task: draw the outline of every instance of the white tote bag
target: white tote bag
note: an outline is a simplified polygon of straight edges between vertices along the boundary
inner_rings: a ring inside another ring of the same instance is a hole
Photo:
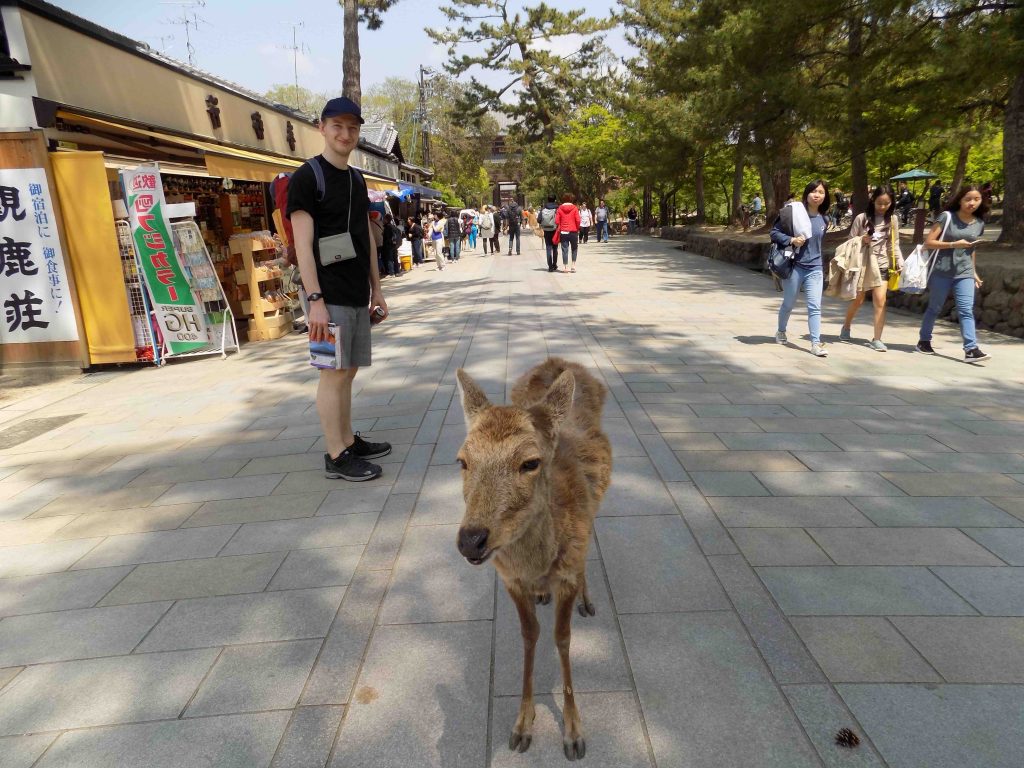
[[[921,294],[927,289],[928,281],[938,255],[938,250],[932,251],[925,251],[922,245],[917,245],[912,253],[905,261],[903,270],[900,275],[898,291],[910,294]],[[944,240],[947,231],[953,215],[947,213],[946,220],[939,240]]]

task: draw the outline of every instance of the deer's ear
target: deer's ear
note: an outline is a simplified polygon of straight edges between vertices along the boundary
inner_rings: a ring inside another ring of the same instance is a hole
[[[553,426],[557,429],[571,409],[575,391],[575,377],[571,371],[566,370],[558,377],[549,389],[545,396],[544,403],[552,413]]]
[[[465,370],[460,368],[456,373],[458,385],[460,391],[467,428],[470,428],[473,421],[479,413],[491,405],[484,392],[473,380]]]

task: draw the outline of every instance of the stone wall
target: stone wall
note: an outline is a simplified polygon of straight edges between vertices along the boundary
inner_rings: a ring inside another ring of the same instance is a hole
[[[984,282],[975,299],[975,319],[978,327],[1024,339],[1024,265],[1011,267],[985,264],[981,255],[978,270]],[[734,239],[719,234],[702,232],[691,227],[662,227],[660,237],[680,242],[684,250],[717,260],[742,265],[755,270],[763,269],[768,248],[767,236],[761,241]],[[892,292],[888,298],[888,305],[922,315],[927,305],[927,294],[915,295]],[[940,313],[940,317],[956,322],[957,316],[954,300],[950,296]],[[826,267],[842,237],[827,238],[824,249]],[[911,246],[904,243],[904,252],[909,254]]]

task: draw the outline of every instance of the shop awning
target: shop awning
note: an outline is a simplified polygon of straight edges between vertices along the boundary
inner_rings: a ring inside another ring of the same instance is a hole
[[[369,190],[385,192],[397,192],[399,188],[398,183],[394,180],[368,172],[364,170],[360,169]]]
[[[421,198],[432,199],[441,199],[441,191],[414,183],[399,182],[398,187],[401,192],[408,192],[411,194],[419,194]]]

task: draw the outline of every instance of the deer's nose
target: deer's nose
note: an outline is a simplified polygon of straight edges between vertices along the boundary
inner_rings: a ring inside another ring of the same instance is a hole
[[[459,531],[457,545],[460,553],[466,558],[472,561],[478,561],[482,559],[487,551],[487,543],[489,532],[488,528],[476,527],[461,527]]]

